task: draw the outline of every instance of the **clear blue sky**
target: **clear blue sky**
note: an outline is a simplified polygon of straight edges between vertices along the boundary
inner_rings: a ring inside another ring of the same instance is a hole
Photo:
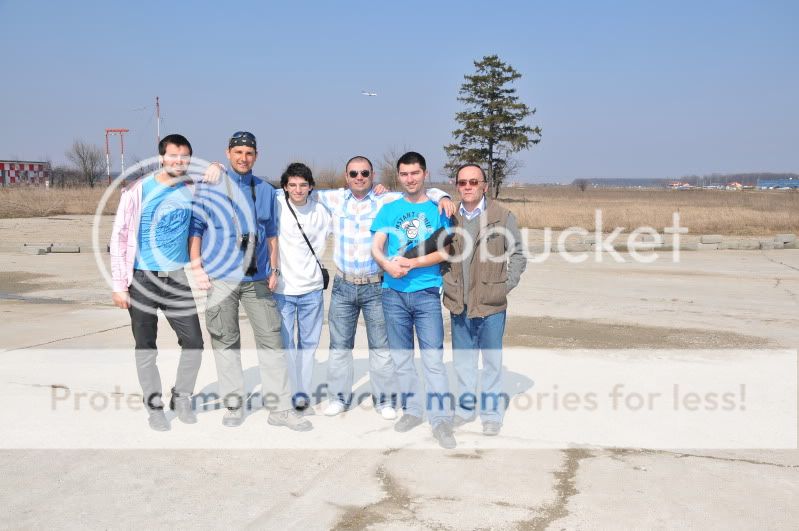
[[[0,0],[0,121],[0,156],[61,161],[75,137],[102,145],[106,126],[132,129],[126,144],[127,159],[151,157],[155,148],[154,97],[161,96],[163,133],[179,132],[191,139],[198,157],[220,160],[230,133],[244,128],[258,135],[260,156],[255,173],[272,179],[293,159],[338,169],[350,155],[361,153],[377,160],[390,147],[414,149],[427,156],[431,173],[438,176],[460,104],[455,100],[464,75],[473,71],[473,61],[494,52],[524,75],[515,85],[521,100],[537,110],[530,123],[543,127],[542,143],[519,156],[524,164],[519,177],[530,182],[560,182],[582,177],[668,177],[716,172],[799,171],[799,1],[575,1],[305,2],[53,2]],[[378,97],[360,96],[363,89],[379,93]]]

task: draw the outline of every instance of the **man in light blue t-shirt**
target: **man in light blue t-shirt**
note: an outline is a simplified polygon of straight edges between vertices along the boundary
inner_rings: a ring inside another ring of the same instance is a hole
[[[424,182],[428,175],[424,157],[416,152],[408,152],[399,159],[397,164],[398,176],[404,191],[403,197],[382,207],[372,224],[371,230],[374,234],[372,253],[377,263],[388,274],[384,276],[382,302],[386,323],[389,347],[395,364],[401,406],[404,414],[395,425],[395,431],[406,432],[422,423],[425,407],[435,437],[443,448],[454,448],[456,444],[452,430],[452,412],[454,397],[449,391],[447,372],[443,362],[443,324],[440,299],[442,280],[439,264],[448,257],[443,248],[429,252],[427,243],[448,228],[449,221],[427,197]],[[414,362],[414,326],[419,344],[427,393],[423,393]]]
[[[135,346],[136,366],[151,429],[159,431],[170,430],[170,425],[163,411],[161,376],[156,364],[158,327],[157,310],[161,310],[177,336],[181,351],[174,387],[171,391],[170,408],[175,411],[180,421],[191,424],[197,422],[191,399],[201,362],[204,345],[195,303],[184,269],[189,260],[188,237],[192,211],[193,194],[187,183],[190,179],[188,172],[192,151],[189,141],[183,135],[171,134],[160,141],[158,147],[162,168],[131,185],[121,196],[109,247],[112,265],[113,292],[112,299],[116,306],[129,311]]]

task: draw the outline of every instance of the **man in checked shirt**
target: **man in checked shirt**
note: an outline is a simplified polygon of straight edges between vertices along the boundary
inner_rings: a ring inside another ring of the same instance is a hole
[[[401,192],[377,193],[374,187],[374,173],[371,161],[363,156],[355,156],[346,163],[345,174],[347,188],[315,191],[316,199],[330,210],[333,219],[334,247],[334,260],[337,270],[333,283],[329,314],[330,345],[327,377],[330,402],[324,412],[328,416],[338,415],[352,405],[354,372],[352,355],[359,312],[363,312],[368,341],[371,389],[375,408],[385,420],[393,420],[397,417],[392,401],[394,390],[394,366],[389,350],[381,297],[383,272],[371,256],[371,223],[382,206],[401,197]],[[450,217],[455,211],[454,204],[445,192],[431,187],[427,194]]]

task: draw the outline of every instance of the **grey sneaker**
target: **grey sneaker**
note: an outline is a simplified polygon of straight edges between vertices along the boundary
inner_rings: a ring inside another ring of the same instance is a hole
[[[182,422],[188,424],[193,424],[197,423],[197,418],[192,406],[192,402],[190,397],[173,395],[173,396],[170,402],[170,408],[175,412],[178,419]]]
[[[502,425],[501,423],[492,421],[487,421],[483,423],[483,434],[487,436],[497,436],[500,432]]]
[[[394,425],[394,430],[398,432],[405,432],[409,431],[422,423],[423,418],[408,414],[404,414]]]
[[[281,411],[271,411],[267,420],[270,425],[277,426],[284,426],[295,431],[308,431],[313,429],[311,422],[304,418],[293,409]]]
[[[228,409],[224,415],[222,422],[224,426],[229,427],[239,427],[243,422],[244,415],[243,414],[243,408],[237,408],[235,409]]]
[[[162,409],[155,410],[150,410],[149,415],[148,421],[150,428],[156,431],[169,431],[171,427],[165,416],[165,415]]]
[[[447,449],[451,449],[456,448],[457,444],[453,434],[451,422],[442,422],[433,427],[433,435],[436,439],[441,447]]]

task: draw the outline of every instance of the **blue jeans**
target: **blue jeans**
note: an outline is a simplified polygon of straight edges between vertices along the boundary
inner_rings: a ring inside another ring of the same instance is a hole
[[[281,334],[284,347],[294,402],[301,397],[310,401],[314,364],[314,356],[319,343],[323,319],[323,306],[324,302],[322,289],[301,295],[296,295],[273,294],[282,317]]]
[[[382,303],[382,288],[380,282],[360,285],[353,284],[344,280],[341,276],[336,276],[333,283],[328,321],[330,333],[330,347],[327,377],[331,400],[337,400],[346,406],[351,405],[354,370],[352,353],[359,314],[362,310],[366,328],[369,351],[370,379],[373,401],[377,409],[391,404],[391,398],[394,393],[394,363],[389,352],[387,335]]]
[[[447,374],[443,359],[443,339],[444,335],[439,288],[433,288],[407,293],[384,288],[382,298],[384,314],[386,319],[389,347],[395,364],[400,403],[405,413],[422,417],[426,406],[429,422],[434,427],[442,422],[450,422],[454,399],[450,392]],[[414,361],[414,327],[418,339],[425,382],[427,393],[423,392]]]
[[[502,365],[502,340],[505,326],[506,312],[504,311],[481,318],[468,318],[465,307],[461,315],[451,314],[451,327],[454,365],[458,382],[458,405],[455,414],[467,420],[475,417],[477,409],[480,413],[481,420],[501,423],[510,396],[502,393],[501,381]],[[481,382],[481,393],[477,396],[478,372],[478,357],[482,353],[483,367]]]

